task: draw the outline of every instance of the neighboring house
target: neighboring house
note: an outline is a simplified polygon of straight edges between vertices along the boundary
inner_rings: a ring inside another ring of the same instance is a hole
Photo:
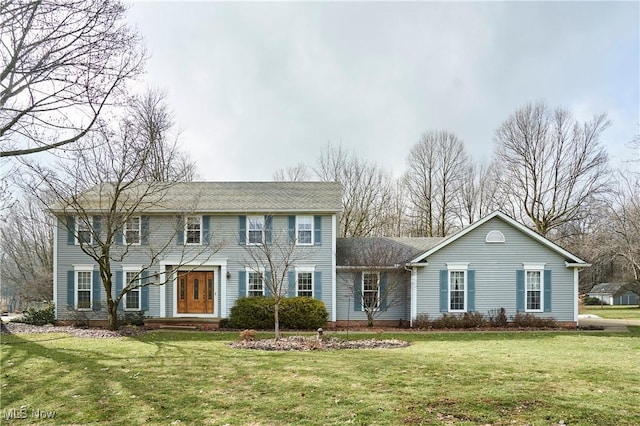
[[[578,273],[587,263],[502,213],[495,212],[447,238],[368,238],[338,239],[336,233],[341,204],[341,184],[312,182],[239,182],[231,183],[198,182],[177,184],[168,188],[160,203],[149,204],[126,223],[113,248],[122,252],[122,260],[111,265],[116,292],[139,273],[142,283],[154,283],[131,292],[122,300],[119,310],[135,312],[144,311],[145,316],[161,319],[211,319],[227,318],[238,297],[268,295],[260,268],[251,267],[247,252],[257,245],[283,243],[292,244],[302,254],[287,273],[287,295],[313,297],[323,301],[333,323],[367,321],[366,306],[376,309],[376,321],[389,325],[410,324],[418,315],[427,314],[432,318],[445,313],[479,312],[485,314],[494,309],[505,308],[509,316],[524,312],[576,324],[578,312]],[[97,207],[89,224],[76,223],[65,208],[51,209],[58,217],[54,249],[54,293],[56,300],[56,317],[60,320],[70,319],[79,311],[96,320],[106,320],[105,295],[96,264],[82,251],[79,242],[92,239],[90,228],[100,236],[101,212]]]
[[[629,291],[625,291],[623,287],[624,283],[600,283],[592,288],[588,295],[590,297],[596,298],[600,300],[605,304],[610,305],[640,305],[640,299],[638,295]]]

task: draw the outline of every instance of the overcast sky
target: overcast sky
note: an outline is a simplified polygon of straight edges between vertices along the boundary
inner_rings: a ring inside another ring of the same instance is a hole
[[[371,161],[386,166],[397,175],[403,172],[407,154],[423,132],[430,129],[449,130],[463,140],[470,155],[480,162],[490,157],[495,129],[517,108],[529,102],[544,101],[550,106],[565,106],[582,120],[606,111],[614,125],[602,136],[615,166],[631,152],[625,146],[640,130],[640,7],[638,2],[558,2],[300,3],[231,3],[181,2],[135,2],[129,11],[129,18],[145,39],[150,56],[144,83],[165,90],[181,131],[181,145],[197,161],[202,180],[271,180],[274,170],[315,160],[328,142],[342,146]]]

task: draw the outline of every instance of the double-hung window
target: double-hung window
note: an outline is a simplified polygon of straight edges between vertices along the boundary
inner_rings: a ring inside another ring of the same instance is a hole
[[[251,245],[256,245],[263,244],[264,240],[264,216],[247,216],[247,243]]]
[[[380,306],[380,290],[379,292],[380,274],[377,272],[363,272],[362,277],[362,306],[364,310],[378,309]]]
[[[125,294],[124,298],[125,298],[124,304],[125,310],[140,310],[141,294],[141,288],[139,287],[140,283],[140,271],[125,271],[125,285],[132,287],[129,292]]]
[[[296,221],[296,240],[297,244],[302,245],[313,245],[313,224],[314,220],[313,216],[297,216]]]
[[[92,270],[78,270],[75,272],[76,276],[76,308],[80,310],[86,310],[91,309],[92,303]]]
[[[542,277],[543,275],[540,270],[535,271],[527,270],[526,273],[526,311],[541,312],[542,310]]]
[[[465,295],[466,287],[466,271],[462,270],[449,270],[449,310],[455,312],[462,312],[466,311],[466,305],[465,303],[466,299]]]
[[[140,227],[141,223],[139,215],[134,217],[131,217],[126,220],[124,232],[124,238],[125,244],[139,245],[141,232]]]
[[[313,271],[297,271],[297,286],[296,293],[298,297],[313,297]]]
[[[202,220],[201,216],[189,216],[186,218],[185,229],[185,243],[188,245],[197,245],[201,244],[202,238],[201,232],[202,230]]]
[[[92,217],[85,218],[77,217],[75,221],[76,245],[85,244],[93,244],[93,235],[91,227],[88,221]]]
[[[247,296],[251,297],[260,296],[264,296],[264,276],[263,272],[253,271],[247,271]]]

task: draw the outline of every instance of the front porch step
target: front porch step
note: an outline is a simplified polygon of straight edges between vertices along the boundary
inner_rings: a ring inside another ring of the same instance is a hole
[[[144,323],[145,327],[152,329],[183,330],[215,330],[219,328],[220,318],[196,318],[166,317],[164,318],[151,318],[145,319]]]

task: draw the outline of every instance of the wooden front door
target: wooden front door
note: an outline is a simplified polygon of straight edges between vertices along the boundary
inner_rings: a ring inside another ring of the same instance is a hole
[[[210,314],[214,313],[214,272],[178,272],[177,307],[177,313]]]

